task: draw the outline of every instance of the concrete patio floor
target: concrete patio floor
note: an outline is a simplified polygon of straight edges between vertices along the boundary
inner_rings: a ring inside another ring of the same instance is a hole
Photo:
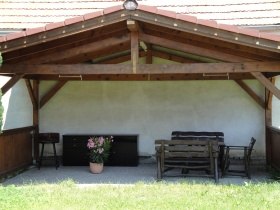
[[[71,179],[76,183],[80,185],[103,184],[134,184],[138,182],[152,183],[156,181],[156,164],[145,164],[141,163],[136,167],[112,167],[106,166],[101,174],[93,174],[89,172],[89,167],[85,166],[60,166],[57,170],[52,166],[44,166],[39,170],[34,166],[32,166],[27,170],[11,178],[6,179],[2,184],[3,186],[12,185],[21,185],[33,183],[33,184],[40,183],[48,183],[52,184],[62,182],[60,181]],[[244,177],[236,176],[227,176],[219,179],[219,184],[237,184],[239,185],[248,182],[258,183],[259,182],[265,182],[270,180],[270,175],[263,169],[253,168],[251,174],[252,172],[252,178],[251,180]],[[205,177],[164,177],[163,181],[170,182],[177,182],[214,183],[214,179]]]

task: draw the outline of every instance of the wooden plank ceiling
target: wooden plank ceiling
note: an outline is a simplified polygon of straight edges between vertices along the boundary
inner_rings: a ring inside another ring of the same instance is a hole
[[[5,41],[0,42],[0,49],[5,63],[0,67],[0,74],[14,77],[6,85],[6,90],[21,78],[39,80],[126,80],[231,80],[258,79],[268,88],[271,84],[268,78],[280,74],[280,37],[273,38],[257,35],[255,31],[249,31],[243,30],[241,34],[234,26],[220,25],[213,21],[200,21],[193,22],[191,18],[187,16],[176,17],[175,13],[161,11],[161,15],[155,13],[146,8],[133,11],[127,11],[123,9],[116,9],[112,12],[103,11],[102,15],[92,14],[92,18],[76,18],[69,20],[67,24],[57,27],[60,23],[53,24],[38,33],[34,30],[26,31],[25,36],[15,39],[7,37]],[[280,91],[270,87],[274,92],[280,99]],[[164,63],[158,64],[159,59]]]

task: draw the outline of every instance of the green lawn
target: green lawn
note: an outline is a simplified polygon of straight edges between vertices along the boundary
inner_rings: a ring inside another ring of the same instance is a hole
[[[280,209],[280,183],[275,182],[271,183],[251,184],[249,183],[241,186],[235,185],[196,184],[194,183],[169,183],[163,182],[148,184],[142,183],[138,183],[134,185],[96,185],[89,187],[85,187],[77,186],[73,181],[69,180],[56,184],[33,184],[21,186],[17,186],[11,185],[6,187],[0,186],[0,210],[23,209],[79,209],[130,209],[134,210],[141,209],[145,210],[152,209],[161,209],[159,210],[170,209],[174,210],[183,209],[267,209]]]

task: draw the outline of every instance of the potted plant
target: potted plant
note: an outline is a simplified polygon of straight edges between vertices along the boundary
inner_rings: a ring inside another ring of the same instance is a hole
[[[113,138],[112,136],[108,137],[98,136],[100,137],[90,137],[88,140],[87,147],[89,151],[89,157],[90,167],[90,171],[93,173],[101,173],[103,169],[103,165],[106,160],[108,159],[111,146],[112,141],[113,143]]]

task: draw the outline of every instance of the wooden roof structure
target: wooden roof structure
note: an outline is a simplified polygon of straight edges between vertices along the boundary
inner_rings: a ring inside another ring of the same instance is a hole
[[[219,23],[261,28],[267,30],[279,30],[280,18],[280,0],[233,0],[194,0],[190,1],[174,0],[138,0],[139,3],[150,6],[154,6],[160,9],[173,11],[179,14],[193,15],[201,19],[215,20]],[[49,23],[63,21],[68,18],[78,17],[87,13],[98,11],[105,8],[122,4],[124,0],[47,0],[0,0],[0,36],[7,33],[18,30],[19,31],[27,28],[42,27]]]
[[[263,100],[252,91],[242,80],[247,79],[257,79],[273,94],[280,100],[280,91],[273,83],[272,77],[280,74],[280,35],[264,33],[257,30],[240,28],[232,25],[220,24],[212,20],[204,20],[191,16],[160,9],[156,7],[139,4],[137,10],[133,11],[126,10],[120,5],[107,8],[103,10],[68,19],[62,22],[50,23],[43,27],[29,29],[25,31],[9,34],[0,38],[0,49],[4,61],[0,69],[0,75],[12,76],[10,80],[1,88],[4,94],[18,81],[24,77],[33,103],[36,101],[30,80],[57,80],[57,84],[53,88],[38,104],[42,107],[67,81],[74,80],[135,80],[148,81],[171,80],[234,80],[263,107],[265,107]],[[161,58],[169,62],[159,64],[153,62],[154,58]]]

